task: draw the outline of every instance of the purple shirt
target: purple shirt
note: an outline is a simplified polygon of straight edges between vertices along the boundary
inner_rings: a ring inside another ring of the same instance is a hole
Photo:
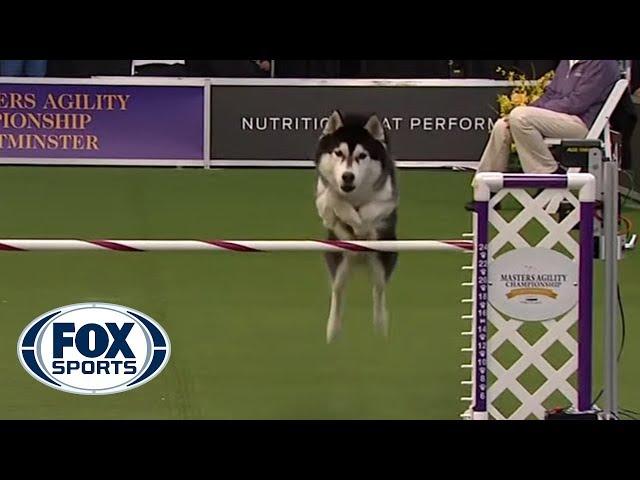
[[[588,60],[580,61],[570,69],[568,60],[562,60],[556,69],[554,78],[545,91],[542,97],[530,105],[536,107],[577,116],[590,128],[614,85],[620,76],[618,62],[614,60]]]

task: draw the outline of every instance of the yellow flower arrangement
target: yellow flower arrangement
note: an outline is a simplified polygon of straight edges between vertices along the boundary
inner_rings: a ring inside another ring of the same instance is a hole
[[[540,98],[552,80],[554,75],[554,71],[549,71],[541,77],[536,80],[528,80],[524,74],[508,71],[499,66],[496,71],[508,80],[514,87],[510,95],[502,94],[498,96],[499,113],[501,118],[507,116],[514,108],[531,104]]]
[[[549,71],[536,80],[528,80],[524,74],[511,71],[506,71],[503,67],[498,67],[496,71],[506,78],[513,87],[512,92],[508,95],[504,94],[498,95],[497,100],[499,107],[499,114],[501,118],[508,116],[512,110],[519,106],[524,106],[529,105],[539,99],[543,94],[547,87],[551,82],[554,76],[555,71]],[[516,152],[515,144],[511,144],[511,152],[515,154]],[[513,164],[511,168],[515,168]]]

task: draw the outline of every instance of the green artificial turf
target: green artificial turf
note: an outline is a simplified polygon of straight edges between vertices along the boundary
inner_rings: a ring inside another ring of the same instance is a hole
[[[373,333],[370,289],[364,272],[356,274],[347,294],[343,336],[332,346],[324,342],[329,300],[328,276],[320,253],[282,253],[248,254],[215,252],[151,253],[67,252],[0,253],[0,377],[4,382],[0,401],[0,419],[456,419],[466,406],[459,398],[469,392],[460,383],[469,373],[460,369],[470,355],[459,351],[469,341],[459,335],[469,325],[459,318],[470,309],[460,301],[469,291],[460,285],[469,275],[460,268],[470,262],[470,255],[456,252],[402,253],[388,293],[392,332],[388,341]],[[182,169],[2,167],[0,178],[0,238],[258,239],[296,239],[321,238],[325,235],[314,207],[314,173],[310,170],[216,170]],[[34,380],[19,364],[15,349],[20,332],[35,317],[55,307],[86,301],[112,302],[141,310],[159,322],[169,334],[173,351],[166,369],[149,383],[128,392],[104,396],[78,396],[54,390]],[[471,216],[462,207],[470,197],[470,175],[458,171],[400,171],[399,237],[405,239],[456,239],[470,230]],[[627,324],[627,340],[621,366],[621,403],[628,408],[640,408],[640,392],[637,382],[640,338],[634,320],[640,310],[640,253],[632,253],[619,265]],[[640,225],[638,209],[624,212]],[[595,365],[596,394],[599,386],[600,363]],[[596,314],[601,314],[600,295],[596,295]]]

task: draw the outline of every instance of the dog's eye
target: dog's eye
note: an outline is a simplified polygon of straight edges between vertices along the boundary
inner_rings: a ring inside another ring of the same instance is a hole
[[[342,150],[335,150],[334,153],[337,157],[342,158],[344,156]]]
[[[365,153],[360,153],[357,157],[357,159],[358,161],[363,160],[367,157],[367,154]]]

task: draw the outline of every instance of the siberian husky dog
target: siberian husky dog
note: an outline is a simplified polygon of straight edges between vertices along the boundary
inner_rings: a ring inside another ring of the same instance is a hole
[[[318,142],[315,160],[317,174],[316,205],[318,213],[328,231],[328,240],[396,240],[398,193],[395,164],[390,155],[387,135],[379,118],[375,115],[364,117],[349,115],[344,116],[338,111],[333,111]],[[394,252],[361,253],[343,252],[326,252],[325,257],[332,283],[331,303],[327,327],[327,342],[334,340],[341,330],[345,286],[352,267],[359,262],[368,264],[373,287],[373,322],[376,330],[388,335],[388,317],[385,295],[385,288],[396,265],[398,254]]]

